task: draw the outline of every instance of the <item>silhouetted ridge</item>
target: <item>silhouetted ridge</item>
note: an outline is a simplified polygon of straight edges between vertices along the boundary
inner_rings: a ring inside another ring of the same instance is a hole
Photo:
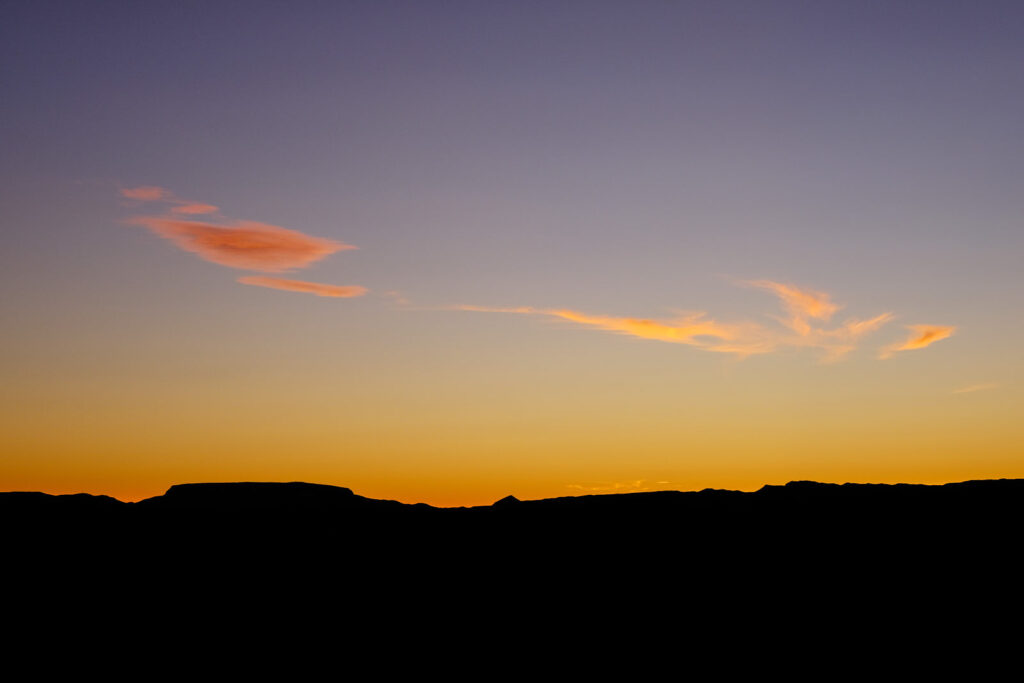
[[[486,507],[438,508],[363,497],[344,487],[294,482],[193,483],[173,486],[163,495],[132,504],[106,497],[83,494],[55,496],[28,492],[0,493],[0,511],[29,534],[34,523],[57,529],[89,527],[91,534],[117,527],[135,538],[155,533],[185,533],[187,538],[248,538],[256,542],[268,533],[281,540],[302,534],[309,540],[330,536],[337,542],[374,538],[397,544],[448,538],[467,548],[480,544],[500,545],[509,533],[527,544],[542,538],[561,545],[566,539],[600,548],[610,543],[664,543],[666,539],[722,539],[735,543],[838,539],[854,532],[860,537],[952,538],[974,539],[1019,528],[1024,516],[1024,479],[970,481],[944,485],[828,484],[806,481],[766,486],[753,493],[714,489],[593,495],[522,501],[510,495]]]
[[[107,495],[93,495],[84,493],[53,495],[36,492],[0,492],[0,512],[11,510],[26,512],[33,511],[43,512],[102,511],[115,510],[126,504]]]

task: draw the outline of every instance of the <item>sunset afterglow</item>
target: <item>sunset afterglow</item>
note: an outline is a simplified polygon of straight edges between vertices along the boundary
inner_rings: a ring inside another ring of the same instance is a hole
[[[0,490],[105,494],[136,501],[189,481],[302,481],[345,486],[364,496],[453,506],[489,504],[511,493],[520,499],[655,490],[750,489],[789,481],[934,483],[1024,476],[1024,268],[1024,141],[1024,5],[1009,3],[590,2],[586,3],[221,3],[198,5],[139,3],[13,3],[0,14],[4,147],[2,158],[3,370]]]

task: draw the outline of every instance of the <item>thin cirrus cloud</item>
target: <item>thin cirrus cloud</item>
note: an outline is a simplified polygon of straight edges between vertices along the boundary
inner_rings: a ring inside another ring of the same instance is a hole
[[[345,298],[352,298],[361,296],[367,293],[367,289],[360,286],[340,286],[286,279],[262,276],[244,276],[237,279],[239,283],[295,292],[309,293],[324,297]]]
[[[895,353],[903,351],[923,349],[936,342],[952,336],[956,329],[954,326],[944,326],[921,324],[905,326],[913,332],[906,340],[883,348],[879,357],[883,359],[891,358]]]
[[[791,285],[765,280],[747,281],[742,284],[763,289],[770,291],[780,298],[784,307],[790,314],[789,326],[802,333],[809,329],[807,318],[818,319],[827,321],[841,307],[833,303],[827,294],[810,290],[803,290]]]
[[[989,383],[984,383],[966,386],[952,391],[953,394],[960,394],[973,393],[997,388],[1001,385],[995,382],[987,382]]]
[[[553,317],[596,328],[646,339],[700,346],[705,344],[705,338],[711,338],[730,341],[737,337],[738,331],[705,318],[703,313],[688,314],[677,319],[662,321],[646,319],[593,315],[566,309],[539,309],[531,307],[514,307],[506,308],[463,305],[458,307],[459,310],[482,312],[527,314]]]
[[[603,483],[567,484],[566,487],[585,492],[592,493],[597,493],[616,492],[620,493],[627,492],[639,492],[652,490],[653,486],[647,483],[647,480],[640,479],[631,481]],[[667,484],[672,483],[666,481],[662,482],[660,481],[655,484]]]
[[[337,252],[357,249],[357,247],[339,241],[316,237],[279,226],[252,221],[194,220],[188,216],[212,214],[218,211],[218,207],[211,204],[182,200],[166,189],[153,186],[120,189],[122,197],[140,202],[156,203],[170,209],[159,215],[136,215],[126,220],[127,224],[140,226],[207,261],[231,268],[269,273],[282,273],[305,268]],[[359,286],[343,286],[256,276],[249,276],[237,280],[246,284],[336,298],[349,298],[363,295],[368,290]]]
[[[780,326],[769,326],[753,321],[722,322],[706,317],[705,313],[690,313],[676,318],[660,320],[590,314],[566,309],[544,309],[529,307],[511,307],[457,306],[458,310],[498,313],[508,313],[556,318],[588,327],[644,339],[688,345],[705,351],[730,354],[740,357],[776,352],[789,348],[808,348],[816,350],[824,362],[837,361],[857,348],[864,337],[878,330],[895,317],[891,312],[885,312],[866,319],[851,318],[840,324],[828,327],[824,326],[841,307],[828,294],[768,280],[757,280],[739,283],[768,291],[778,296],[786,315],[771,315]]]

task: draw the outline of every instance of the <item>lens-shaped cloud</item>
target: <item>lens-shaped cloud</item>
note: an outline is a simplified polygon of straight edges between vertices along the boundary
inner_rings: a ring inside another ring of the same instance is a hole
[[[154,233],[171,241],[182,249],[196,254],[207,261],[234,268],[267,272],[284,272],[305,267],[331,254],[356,247],[336,241],[308,236],[300,232],[273,225],[244,221],[229,225],[197,222],[162,216],[135,216],[127,222],[145,227]]]
[[[344,298],[352,298],[362,296],[368,291],[365,287],[357,286],[341,286],[262,276],[244,276],[237,279],[239,283],[295,292],[308,293],[323,297]]]
[[[215,213],[220,209],[212,204],[179,199],[169,189],[153,186],[120,189],[121,196],[139,202],[147,202],[164,208],[160,215],[137,215],[127,219],[126,223],[143,227],[207,261],[232,268],[271,273],[280,273],[304,268],[334,253],[358,248],[339,241],[316,237],[279,226],[251,221],[217,222],[201,222],[187,217]],[[350,298],[364,295],[368,289],[356,285],[343,286],[261,276],[245,276],[237,280],[243,284],[336,298]]]

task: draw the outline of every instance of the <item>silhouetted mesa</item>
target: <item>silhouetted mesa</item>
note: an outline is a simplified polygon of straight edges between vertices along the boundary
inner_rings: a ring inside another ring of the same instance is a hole
[[[891,535],[896,533],[931,534],[988,533],[998,529],[1017,529],[1024,506],[1024,479],[999,479],[938,485],[828,484],[796,480],[783,486],[766,486],[753,493],[711,489],[695,492],[672,491],[594,495],[523,501],[509,495],[490,506],[443,508],[362,497],[343,487],[303,483],[203,483],[174,485],[163,495],[127,504],[106,496],[62,495],[22,492],[0,493],[0,511],[8,527],[27,528],[40,524],[90,525],[95,533],[103,533],[103,525],[144,525],[167,530],[179,525],[201,536],[208,527],[228,523],[238,530],[251,523],[264,526],[278,522],[301,526],[302,533],[371,533],[384,524],[390,533],[412,532],[437,534],[529,530],[541,537],[563,534],[630,534],[643,537],[668,532],[694,537],[725,532],[747,538],[765,533],[790,537],[807,533],[851,531]]]
[[[4,523],[7,566],[27,578],[54,572],[72,577],[84,571],[112,590],[126,577],[216,600],[222,590],[244,585],[253,597],[270,588],[280,595],[308,586],[371,600],[383,595],[432,596],[441,604],[452,594],[474,602],[510,591],[539,591],[570,604],[612,590],[635,591],[649,585],[710,601],[742,589],[746,594],[822,596],[887,595],[893,601],[919,586],[922,600],[940,590],[1012,585],[1017,579],[1019,535],[1024,514],[1024,480],[990,480],[941,485],[895,485],[792,483],[747,492],[714,489],[597,495],[521,501],[511,495],[484,507],[443,508],[362,497],[346,488],[303,483],[215,483],[174,485],[164,495],[129,504],[106,496],[0,493],[0,522]]]

